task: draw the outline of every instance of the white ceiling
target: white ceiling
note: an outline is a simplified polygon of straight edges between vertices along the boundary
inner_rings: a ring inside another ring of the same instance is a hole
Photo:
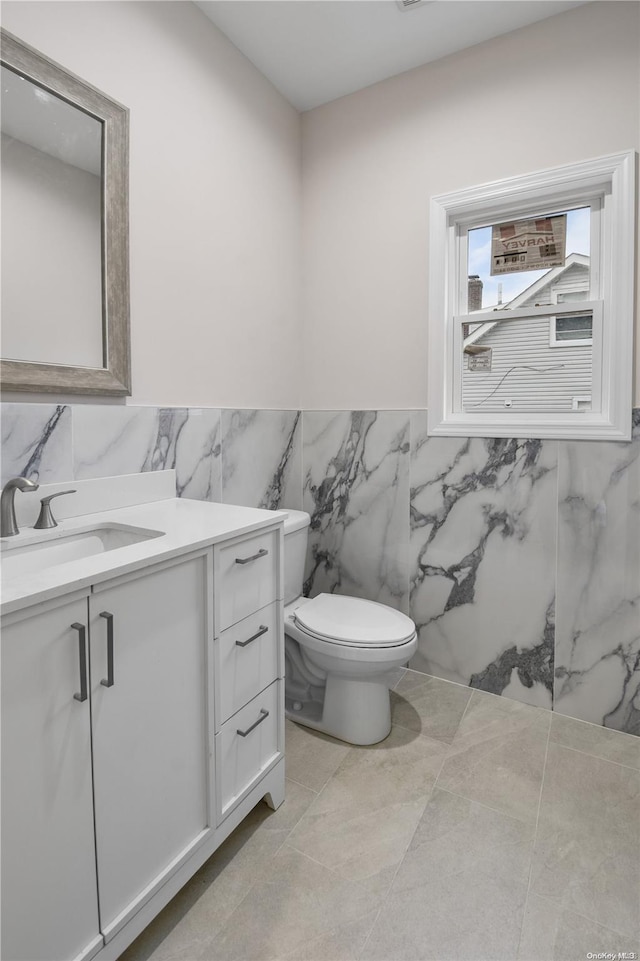
[[[443,0],[421,3],[403,10],[395,0],[196,0],[197,5],[299,111],[307,110],[425,63],[580,5],[584,0]]]

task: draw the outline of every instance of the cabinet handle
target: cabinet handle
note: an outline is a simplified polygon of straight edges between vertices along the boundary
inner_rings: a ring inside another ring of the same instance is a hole
[[[244,641],[240,641],[236,640],[235,644],[241,648],[245,647],[253,641],[268,632],[269,627],[261,624],[259,630],[253,635]]]
[[[244,731],[237,729],[237,734],[242,737],[245,737],[267,718],[270,712],[264,709],[260,709],[260,717],[249,727]]]
[[[255,560],[268,555],[269,551],[266,549],[260,549],[257,553],[249,557],[245,558],[236,558],[235,563],[243,565],[251,562]]]
[[[85,625],[75,622],[70,627],[78,632],[79,656],[80,684],[80,693],[73,694],[73,698],[81,702],[86,700],[88,695],[87,688],[87,666],[86,643],[86,630]]]
[[[114,685],[114,645],[113,614],[104,610],[99,616],[107,620],[107,678],[101,680],[100,684],[108,688]]]

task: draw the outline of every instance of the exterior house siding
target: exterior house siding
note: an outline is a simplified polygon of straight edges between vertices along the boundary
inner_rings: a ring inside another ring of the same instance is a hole
[[[465,352],[463,356],[462,387],[464,411],[505,411],[505,405],[516,411],[535,411],[546,412],[574,409],[574,398],[590,397],[592,389],[592,347],[590,343],[574,346],[550,346],[553,306],[549,306],[550,315],[508,320],[508,310],[500,311],[501,319],[490,325],[484,334],[474,340],[474,349],[491,348],[491,370],[469,370],[471,355]],[[553,290],[560,292],[568,285],[583,287],[584,299],[588,299],[589,273],[588,263],[569,263],[560,276],[555,276],[553,281],[518,299],[518,308],[551,303]]]

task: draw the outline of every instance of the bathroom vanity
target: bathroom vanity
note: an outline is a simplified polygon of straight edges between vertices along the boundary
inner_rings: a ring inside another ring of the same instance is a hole
[[[2,590],[2,958],[62,961],[116,958],[263,797],[275,809],[284,799],[282,514],[162,496],[174,478],[150,480],[160,498],[150,503],[130,503],[144,496],[144,485],[132,478],[128,506],[67,518],[53,532],[24,531],[1,542],[6,569]],[[53,550],[54,561],[38,560],[44,548]],[[91,495],[82,489],[78,501],[90,507]]]

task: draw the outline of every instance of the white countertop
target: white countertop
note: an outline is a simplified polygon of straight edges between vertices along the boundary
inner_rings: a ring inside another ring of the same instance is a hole
[[[125,525],[159,531],[163,534],[135,544],[54,566],[41,571],[2,578],[0,590],[0,613],[5,614],[99,583],[115,576],[129,573],[235,536],[256,531],[284,520],[286,513],[184,499],[173,498],[69,518],[50,531],[36,531],[27,527],[14,537],[0,539],[1,547],[23,545],[46,538],[48,543],[71,533],[107,525]]]

